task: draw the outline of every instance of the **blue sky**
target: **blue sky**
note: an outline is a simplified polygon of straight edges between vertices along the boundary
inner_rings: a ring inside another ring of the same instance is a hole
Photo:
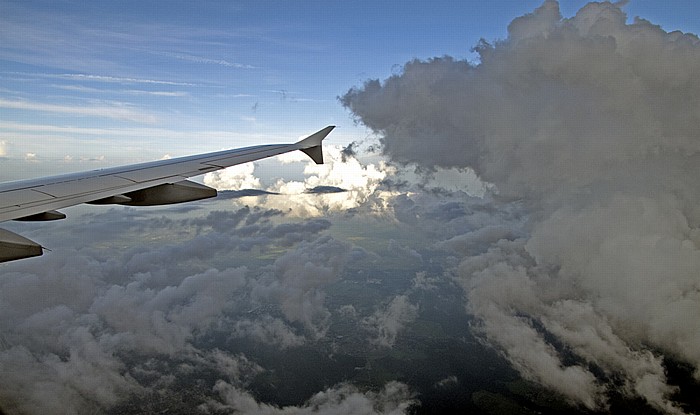
[[[505,37],[509,21],[538,7],[542,1],[411,1],[347,1],[123,2],[5,1],[0,4],[0,152],[9,167],[14,160],[23,175],[36,175],[108,165],[275,141],[288,141],[332,123],[340,127],[330,139],[344,145],[368,134],[355,124],[336,98],[368,78],[382,79],[401,71],[402,65],[411,59],[447,55],[462,59],[474,59],[470,49],[481,37],[491,41]],[[630,17],[639,15],[667,29],[699,32],[694,1],[634,1],[624,7]],[[570,17],[586,2],[582,1],[560,1],[562,13]],[[0,179],[17,178],[5,171]]]

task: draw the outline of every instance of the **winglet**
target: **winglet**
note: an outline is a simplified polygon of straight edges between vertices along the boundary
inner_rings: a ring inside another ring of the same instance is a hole
[[[329,126],[321,130],[296,143],[300,150],[309,156],[316,164],[323,164],[322,141],[336,126]]]

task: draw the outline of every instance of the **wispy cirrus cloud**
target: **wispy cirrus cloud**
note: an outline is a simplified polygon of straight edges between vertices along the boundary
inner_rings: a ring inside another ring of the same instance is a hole
[[[10,131],[14,133],[30,132],[39,133],[54,133],[78,135],[118,136],[137,137],[166,138],[176,140],[186,140],[196,136],[204,141],[223,140],[230,146],[234,144],[241,145],[279,139],[261,134],[250,134],[221,130],[209,130],[183,131],[164,128],[143,127],[137,128],[97,128],[24,123],[9,121],[0,121],[0,131]]]
[[[2,71],[0,74],[0,79],[23,81],[34,79],[54,79],[76,81],[86,82],[128,84],[143,84],[190,87],[199,86],[198,84],[186,82],[181,82],[164,79],[157,79],[133,77],[123,77],[84,73],[52,73],[30,72]]]
[[[72,91],[86,93],[93,93],[100,94],[111,93],[133,95],[142,96],[142,95],[166,97],[181,97],[188,96],[190,93],[183,91],[152,91],[135,89],[113,90],[107,90],[77,85],[51,85],[52,87],[68,91]]]
[[[184,82],[179,82],[166,80],[142,78],[120,77],[100,75],[79,73],[66,73],[62,74],[34,74],[42,77],[64,79],[86,81],[132,84],[151,84],[162,85],[185,86],[196,86],[196,84]]]
[[[110,118],[119,120],[150,124],[156,123],[157,119],[154,115],[145,113],[142,111],[123,106],[94,106],[88,107],[84,106],[62,105],[16,100],[0,99],[0,108],[24,110],[77,115]]]
[[[158,55],[176,59],[195,63],[206,64],[220,65],[222,66],[240,69],[255,69],[256,67],[247,64],[243,64],[235,62],[231,62],[227,60],[223,59],[215,59],[199,56],[178,52],[150,52]]]

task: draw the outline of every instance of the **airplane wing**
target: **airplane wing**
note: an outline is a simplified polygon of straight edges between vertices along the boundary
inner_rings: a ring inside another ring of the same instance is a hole
[[[329,126],[294,144],[282,144],[262,145],[104,169],[34,179],[0,183],[0,222],[11,220],[26,221],[41,221],[63,219],[65,215],[55,210],[83,203],[96,204],[114,204],[134,206],[148,206],[187,202],[217,196],[217,190],[185,179],[232,166],[297,150],[303,151],[319,164],[323,163],[321,142],[335,127]],[[0,262],[8,261],[42,255],[43,249],[39,244],[7,230],[0,229]]]

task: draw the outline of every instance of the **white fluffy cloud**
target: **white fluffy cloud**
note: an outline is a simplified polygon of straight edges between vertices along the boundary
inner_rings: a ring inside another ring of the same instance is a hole
[[[305,181],[287,181],[281,178],[264,190],[280,195],[245,197],[241,201],[248,205],[280,210],[290,215],[303,217],[320,216],[328,212],[340,212],[359,207],[373,197],[380,200],[386,200],[392,193],[380,190],[380,183],[394,170],[382,162],[378,164],[363,164],[356,157],[343,156],[341,147],[332,145],[324,146],[324,164],[318,166],[300,151],[279,157],[285,164],[301,162],[305,163],[304,171]],[[260,180],[253,175],[255,169],[251,163],[207,174],[204,180],[205,184],[223,190],[259,189],[261,185]],[[328,188],[333,191],[323,191]]]
[[[500,350],[523,375],[539,382],[590,408],[606,407],[606,382],[587,368],[592,364],[623,378],[627,394],[642,397],[658,409],[671,413],[682,411],[670,401],[674,388],[668,385],[663,364],[664,354],[689,362],[700,374],[697,273],[700,263],[700,189],[696,183],[700,173],[700,85],[695,79],[700,70],[700,43],[695,35],[666,31],[640,18],[629,24],[620,4],[589,3],[570,19],[561,18],[558,2],[549,0],[532,13],[511,22],[507,39],[490,44],[482,42],[475,49],[481,58],[478,65],[445,57],[407,63],[402,72],[382,82],[373,80],[349,91],[341,100],[361,121],[380,135],[384,153],[394,160],[427,168],[472,168],[481,179],[496,186],[496,200],[519,200],[529,213],[524,231],[509,227],[517,221],[452,235],[439,246],[465,256],[454,274],[467,293],[467,308],[480,322],[476,331]],[[418,220],[417,208],[406,200],[396,200],[404,221]]]
[[[229,190],[256,189],[261,186],[260,180],[253,175],[255,167],[255,163],[247,163],[206,174],[204,178],[204,183],[219,190]]]

